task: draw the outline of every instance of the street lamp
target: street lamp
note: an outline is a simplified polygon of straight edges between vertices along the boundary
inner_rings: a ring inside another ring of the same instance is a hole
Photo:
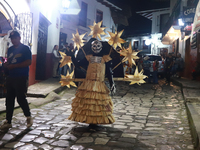
[[[61,14],[73,15],[77,15],[80,11],[81,10],[79,5],[77,1],[78,0],[62,0],[62,9],[60,11]]]

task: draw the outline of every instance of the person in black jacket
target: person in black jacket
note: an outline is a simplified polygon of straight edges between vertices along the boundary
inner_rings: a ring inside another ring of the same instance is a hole
[[[170,82],[171,72],[173,64],[173,59],[171,54],[169,53],[166,58],[165,61],[165,69],[166,81],[169,85]]]

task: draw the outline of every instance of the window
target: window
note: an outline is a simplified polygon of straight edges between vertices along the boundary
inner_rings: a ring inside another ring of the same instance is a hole
[[[87,3],[83,2],[81,4],[81,10],[79,14],[79,25],[85,27],[87,26],[87,7],[88,7]]]
[[[148,45],[145,44],[145,41],[147,40],[143,40],[143,49],[148,49]]]
[[[138,49],[138,44],[139,42],[138,41],[134,41],[133,44],[134,49]]]
[[[97,10],[96,13],[96,22],[99,22],[103,20],[103,12],[99,10]],[[102,24],[103,24],[103,23],[102,22]]]

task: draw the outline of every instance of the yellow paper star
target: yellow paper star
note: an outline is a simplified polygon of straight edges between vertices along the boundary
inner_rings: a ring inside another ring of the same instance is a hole
[[[74,42],[74,49],[77,47],[78,50],[80,50],[78,49],[84,45],[83,42],[87,42],[86,41],[82,39],[85,35],[86,33],[81,35],[80,36],[78,32],[76,29],[76,34],[74,34],[72,33],[73,38],[71,40],[75,41]]]
[[[130,85],[137,83],[139,85],[143,83],[144,83],[146,82],[142,79],[144,79],[148,77],[145,75],[143,75],[143,71],[142,69],[140,73],[138,72],[138,68],[136,65],[136,69],[134,75],[127,75],[125,76],[129,78],[131,82]]]
[[[72,64],[71,57],[72,56],[67,56],[64,52],[60,52],[59,50],[59,52],[61,55],[62,59],[60,60],[60,64],[61,63],[59,67],[61,68],[62,67],[66,65],[67,64],[71,69],[71,62]]]
[[[104,31],[106,27],[103,27],[101,28],[102,21],[97,23],[94,21],[93,26],[89,26],[89,27],[91,30],[90,34],[88,35],[92,35],[93,38],[97,38],[97,35],[101,41],[102,40],[100,35],[106,35],[106,33]]]
[[[128,60],[129,66],[132,67],[132,64],[136,65],[134,59],[138,59],[140,58],[136,55],[141,51],[136,52],[132,50],[131,42],[129,43],[129,47],[130,48],[126,49],[123,48],[121,52],[119,52],[122,56],[126,56],[122,59],[122,62],[124,62]]]
[[[61,79],[60,84],[61,82],[61,86],[68,86],[66,87],[70,88],[70,85],[76,87],[77,87],[75,83],[72,81],[72,76],[73,78],[74,70],[70,75],[68,71],[67,70],[67,75],[66,76],[62,75],[61,74]]]
[[[109,39],[108,43],[116,49],[117,45],[118,46],[121,48],[122,48],[121,45],[121,43],[123,43],[127,42],[120,38],[120,37],[122,34],[124,30],[123,30],[119,32],[115,31],[115,34],[111,32],[108,31],[108,32],[110,36],[111,37],[107,37],[108,41]]]

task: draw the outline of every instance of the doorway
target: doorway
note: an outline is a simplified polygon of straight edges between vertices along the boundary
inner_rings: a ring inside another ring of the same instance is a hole
[[[41,14],[40,13],[39,26],[38,37],[37,50],[36,67],[36,74],[35,79],[38,80],[44,80],[45,78],[46,64],[46,60],[47,44],[48,27],[48,23],[45,17]]]

